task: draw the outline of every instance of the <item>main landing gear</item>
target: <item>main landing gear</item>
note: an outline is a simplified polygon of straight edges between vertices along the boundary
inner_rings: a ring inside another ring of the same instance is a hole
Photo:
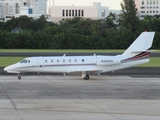
[[[83,78],[86,80],[90,80],[88,79],[90,78],[88,74],[85,74],[87,75]]]
[[[89,80],[89,78],[90,78],[88,74],[85,73],[87,72],[82,72],[81,74],[81,78],[86,79],[84,80]]]

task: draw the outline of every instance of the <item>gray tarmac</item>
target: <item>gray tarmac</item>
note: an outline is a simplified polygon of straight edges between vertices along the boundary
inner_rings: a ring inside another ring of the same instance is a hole
[[[93,75],[90,80],[86,81],[77,76],[46,75],[33,76],[23,76],[21,81],[17,80],[17,76],[7,76],[1,75],[0,80],[0,120],[160,120],[160,77],[155,77],[139,76],[135,77],[123,75],[119,76],[120,75],[111,76],[113,75],[107,75],[97,76]]]

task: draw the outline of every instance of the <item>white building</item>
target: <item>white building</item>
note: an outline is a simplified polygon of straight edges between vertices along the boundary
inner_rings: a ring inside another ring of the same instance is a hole
[[[13,15],[12,16],[16,14],[24,15],[31,14],[37,14],[46,15],[47,13],[47,0],[0,0],[0,18],[6,18],[4,17],[9,16]],[[26,10],[27,8],[27,12]]]
[[[29,7],[20,7],[20,14],[11,14],[5,15],[5,21],[7,21],[13,18],[17,18],[21,16],[25,15],[29,17],[31,17],[35,19],[39,19],[43,14],[34,14],[32,13],[32,9]],[[44,15],[47,21],[50,22],[51,22],[51,19],[49,15]]]
[[[95,2],[94,1],[93,6],[73,6],[75,5],[69,6],[53,6],[49,7],[49,15],[50,15],[53,22],[58,22],[63,19],[71,18],[76,17],[81,17],[95,19],[101,19],[106,18],[109,14],[109,7],[105,6],[101,6],[101,3],[97,2]]]
[[[153,15],[160,14],[160,0],[135,0],[136,7],[138,11],[138,16],[139,16],[141,20],[142,18],[143,20],[144,16],[149,15]]]
[[[18,14],[19,13],[20,1],[21,0],[13,0],[15,1],[7,0],[0,0],[0,18],[4,18],[6,14]]]

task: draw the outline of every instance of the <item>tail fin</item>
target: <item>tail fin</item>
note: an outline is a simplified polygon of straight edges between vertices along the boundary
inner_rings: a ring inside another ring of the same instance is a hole
[[[155,33],[156,32],[144,32],[139,35],[139,36],[129,47],[122,55],[129,56],[133,56],[140,53],[145,52],[151,48],[153,41]]]

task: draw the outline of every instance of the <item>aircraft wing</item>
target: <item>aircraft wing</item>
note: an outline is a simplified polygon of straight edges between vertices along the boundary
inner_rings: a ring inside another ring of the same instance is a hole
[[[85,69],[79,70],[75,70],[77,69],[73,70],[72,70],[67,73],[75,74],[82,73],[83,73],[83,72],[91,74],[97,74],[101,72],[103,70],[98,69],[92,70],[94,69],[87,69],[83,70]]]

